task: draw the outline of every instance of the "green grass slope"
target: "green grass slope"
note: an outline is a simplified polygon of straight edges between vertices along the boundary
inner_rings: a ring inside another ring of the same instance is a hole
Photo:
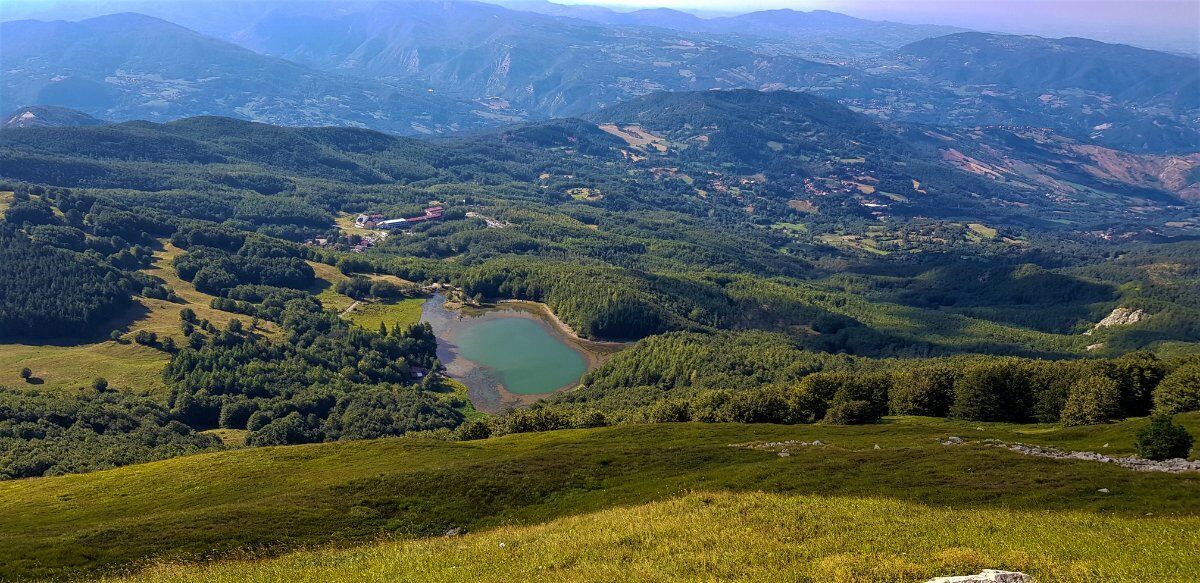
[[[1195,517],[1145,519],[1096,515],[1086,512],[1045,512],[978,509],[967,512],[883,498],[769,494],[695,492],[668,500],[560,519],[542,525],[499,528],[464,537],[382,542],[354,549],[296,553],[275,560],[230,562],[200,567],[184,564],[158,565],[123,581],[186,582],[309,582],[418,581],[422,582],[599,581],[818,581],[822,582],[919,581],[938,575],[974,573],[984,568],[1016,569],[1035,575],[1038,581],[1177,581],[1200,568],[1195,549],[1198,522]],[[1144,552],[1153,543],[1154,554]]]
[[[744,503],[812,507],[810,495],[844,501],[828,512],[856,514],[864,523],[864,540],[887,540],[886,532],[871,534],[872,503],[894,510],[896,519],[910,512],[926,517],[925,537],[854,551],[826,545],[811,551],[831,560],[862,564],[872,552],[926,554],[930,544],[953,549],[971,540],[967,534],[940,539],[938,516],[956,516],[978,526],[1001,516],[1046,516],[1044,524],[1087,524],[1128,544],[1131,553],[1109,556],[1077,545],[1056,553],[997,526],[988,536],[999,546],[976,549],[989,559],[1009,557],[1006,545],[1030,554],[1029,562],[1004,559],[1012,566],[1064,565],[1083,560],[1093,569],[1130,576],[1150,566],[1121,558],[1164,545],[1193,544],[1200,529],[1200,474],[1135,473],[1109,464],[1028,457],[978,443],[987,438],[1128,454],[1141,419],[1097,428],[979,424],[920,418],[898,418],[879,425],[851,427],[812,426],[668,424],[522,434],[481,441],[456,443],[402,439],[245,449],[186,457],[92,473],[0,483],[0,577],[95,575],[104,569],[132,568],[147,561],[207,560],[235,553],[276,554],[302,546],[367,542],[382,536],[406,538],[439,535],[456,526],[476,532],[490,528],[538,524],[626,506],[662,503],[646,513],[696,502],[667,502],[692,492],[786,494]],[[768,451],[728,447],[739,442],[822,439],[825,447],[794,447],[786,459]],[[966,437],[966,445],[944,446],[934,440],[951,435]],[[668,540],[665,547],[646,550],[640,564],[651,564],[652,553],[671,552]],[[930,561],[912,559],[922,574],[940,570]],[[1200,430],[1200,415],[1180,416],[1193,432]],[[641,535],[631,531],[630,553],[637,550]],[[757,528],[793,528],[765,521]],[[1194,562],[1159,569],[1200,568]],[[570,520],[620,520],[599,515]],[[708,530],[699,522],[678,527]],[[546,554],[547,567],[560,563]],[[597,568],[608,559],[596,554]]]

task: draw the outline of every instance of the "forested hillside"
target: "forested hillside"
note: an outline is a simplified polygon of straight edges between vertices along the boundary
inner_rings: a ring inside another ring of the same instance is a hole
[[[90,470],[205,449],[357,439],[425,432],[456,438],[627,422],[704,421],[861,423],[908,412],[973,420],[1098,422],[1194,407],[1189,387],[1200,318],[1195,296],[1195,242],[1186,240],[1196,210],[1178,203],[1139,206],[1142,219],[1122,221],[1109,205],[1115,189],[1072,200],[1038,197],[1011,182],[985,178],[944,157],[946,146],[915,127],[881,123],[820,98],[790,93],[708,92],[650,97],[587,116],[429,142],[346,128],[285,128],[218,117],[83,127],[21,128],[0,131],[4,198],[4,339],[40,359],[53,343],[80,354],[135,354],[164,372],[151,386],[113,363],[108,376],[66,391],[6,391],[14,410],[87,414],[106,421],[69,431],[43,427],[29,415],[10,418],[5,475],[13,477]],[[581,387],[528,410],[480,421],[460,388],[439,374],[435,337],[427,325],[362,328],[339,316],[353,300],[411,295],[433,282],[479,300],[518,299],[544,302],[564,324],[587,339],[640,341],[585,377]],[[409,217],[434,204],[439,216],[386,237],[347,227],[358,212]],[[1097,325],[1116,308],[1140,314],[1135,321]],[[11,387],[44,382],[34,370],[3,382]],[[1072,213],[1071,223],[1045,220],[1057,212]]]

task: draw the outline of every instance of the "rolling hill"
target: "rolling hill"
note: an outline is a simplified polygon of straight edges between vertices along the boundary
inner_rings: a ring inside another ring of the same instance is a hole
[[[0,483],[0,574],[6,577],[91,575],[147,561],[211,560],[255,548],[265,555],[321,545],[363,543],[385,536],[398,540],[377,547],[286,557],[282,563],[234,563],[189,575],[197,566],[147,572],[150,581],[210,575],[237,579],[282,577],[280,569],[314,569],[308,558],[323,557],[341,566],[340,552],[358,554],[359,576],[375,580],[404,567],[387,558],[399,553],[423,564],[431,576],[456,580],[453,553],[483,545],[525,558],[510,574],[555,570],[585,578],[602,566],[565,548],[552,552],[536,539],[565,532],[602,557],[624,547],[626,560],[646,560],[678,551],[689,533],[733,527],[792,534],[815,545],[804,556],[752,553],[733,535],[709,539],[714,549],[747,557],[755,570],[782,564],[816,574],[853,566],[862,581],[897,577],[897,568],[917,579],[957,569],[1004,565],[1055,580],[1080,571],[1122,578],[1152,575],[1169,579],[1197,566],[1186,545],[1199,513],[1196,475],[1135,472],[1108,464],[1027,456],[985,445],[989,438],[1092,451],[1107,443],[1112,456],[1127,453],[1141,419],[1110,426],[1071,429],[954,422],[924,418],[898,418],[879,425],[854,427],[711,424],[661,424],[523,434],[458,444],[418,439],[394,439],[238,450],[197,455],[86,474]],[[730,444],[821,440],[819,447],[730,448]],[[881,513],[900,512],[904,537],[878,536],[896,529],[879,524]],[[629,525],[674,513],[658,535]],[[1120,551],[1149,544],[1163,549],[1158,560]],[[625,543],[607,540],[598,529],[622,522]],[[898,561],[905,550],[911,555],[900,565],[869,567],[880,552]],[[963,435],[969,442],[955,447],[941,444],[947,435]],[[472,533],[461,539],[439,539],[454,527]],[[727,513],[747,510],[744,520],[729,522]],[[750,510],[763,503],[785,514]],[[1009,528],[976,530],[999,520]],[[846,520],[858,529],[828,530]],[[1103,524],[1079,531],[1062,525]],[[1194,428],[1198,420],[1194,414],[1182,418]],[[1042,536],[1015,537],[1012,530]]]
[[[51,106],[30,106],[17,109],[5,115],[3,119],[2,128],[57,127],[73,127],[99,125],[105,122],[84,113],[67,108]]]
[[[1200,62],[1195,58],[1077,38],[1051,39],[1038,37],[974,33],[962,33],[917,41],[896,51],[899,62],[917,72],[923,80],[939,84],[961,94],[949,111],[963,110],[956,125],[1026,125],[1044,127],[1098,144],[1141,153],[1190,153],[1200,149],[1200,128],[1194,120],[1200,105]]]
[[[11,21],[0,24],[0,64],[5,70],[0,108],[7,109],[30,105],[65,106],[110,120],[147,119],[164,120],[197,115],[225,115],[288,125],[369,125],[378,129],[408,133],[470,127],[483,123],[484,118],[474,114],[477,108],[458,102],[369,81],[345,79],[276,58],[267,57],[162,20],[129,12],[74,22]]]
[[[613,28],[589,22],[509,10],[495,6],[468,2],[415,3],[411,4],[369,3],[331,10],[328,5],[317,2],[277,10],[231,36],[235,42],[254,50],[326,70],[379,79],[401,81],[476,100],[498,112],[543,117],[573,116],[648,91],[772,86],[803,87],[843,76],[841,68],[796,58],[772,57],[698,38],[681,38],[678,32]]]

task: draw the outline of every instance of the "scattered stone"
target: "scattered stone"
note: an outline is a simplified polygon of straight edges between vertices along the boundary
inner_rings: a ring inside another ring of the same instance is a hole
[[[825,444],[819,441],[807,442],[795,440],[788,440],[786,441],[757,443],[753,442],[729,444],[729,447],[760,450],[775,451],[781,453],[788,451],[787,447],[796,446],[820,446]]]
[[[1109,443],[1105,443],[1102,447],[1103,448],[1107,448],[1109,447]]]
[[[1109,493],[1109,489],[1105,488],[1101,488],[1097,490],[1097,492],[1102,493]]]
[[[940,442],[943,445],[956,445],[966,443],[962,438],[955,436],[950,436],[946,441]]]
[[[506,547],[506,543],[504,542],[500,542],[499,544],[499,548],[504,548]]]
[[[1072,459],[1105,463],[1112,463],[1136,471],[1176,473],[1192,471],[1200,471],[1200,460],[1192,461],[1180,458],[1158,461],[1145,459],[1134,456],[1126,457],[1111,457],[1093,452],[1068,452],[1052,448],[1027,445],[1018,443],[1010,444],[1001,443],[987,444],[993,447],[1003,447],[1022,454],[1057,459]]]
[[[811,444],[811,445],[816,446],[822,446],[825,444],[819,440],[814,440]]]
[[[783,450],[778,453],[779,458],[780,457],[790,457],[790,452],[786,450]]]
[[[874,447],[875,450],[878,450],[883,449],[877,444],[875,444]]]
[[[1030,575],[1020,572],[1006,571],[989,569],[985,569],[978,574],[972,575],[937,577],[924,582],[926,583],[1032,583],[1033,579]]]
[[[448,537],[457,537],[461,536],[465,534],[465,529],[459,527],[455,527],[446,531],[445,536]]]

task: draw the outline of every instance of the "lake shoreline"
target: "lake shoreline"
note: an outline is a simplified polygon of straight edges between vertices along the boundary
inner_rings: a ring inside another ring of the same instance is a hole
[[[603,364],[615,352],[626,347],[629,343],[591,340],[579,336],[572,328],[558,318],[548,306],[542,303],[520,300],[495,300],[478,305],[464,304],[441,295],[441,301],[433,300],[426,303],[427,309],[421,320],[434,324],[439,343],[439,351],[448,375],[469,387],[472,403],[482,411],[494,413],[510,408],[526,406],[551,395],[578,387],[583,376],[588,372]],[[482,362],[468,357],[459,350],[458,322],[480,318],[520,318],[537,324],[543,331],[582,359],[583,369],[579,377],[545,392],[531,393],[510,391],[495,370]]]

